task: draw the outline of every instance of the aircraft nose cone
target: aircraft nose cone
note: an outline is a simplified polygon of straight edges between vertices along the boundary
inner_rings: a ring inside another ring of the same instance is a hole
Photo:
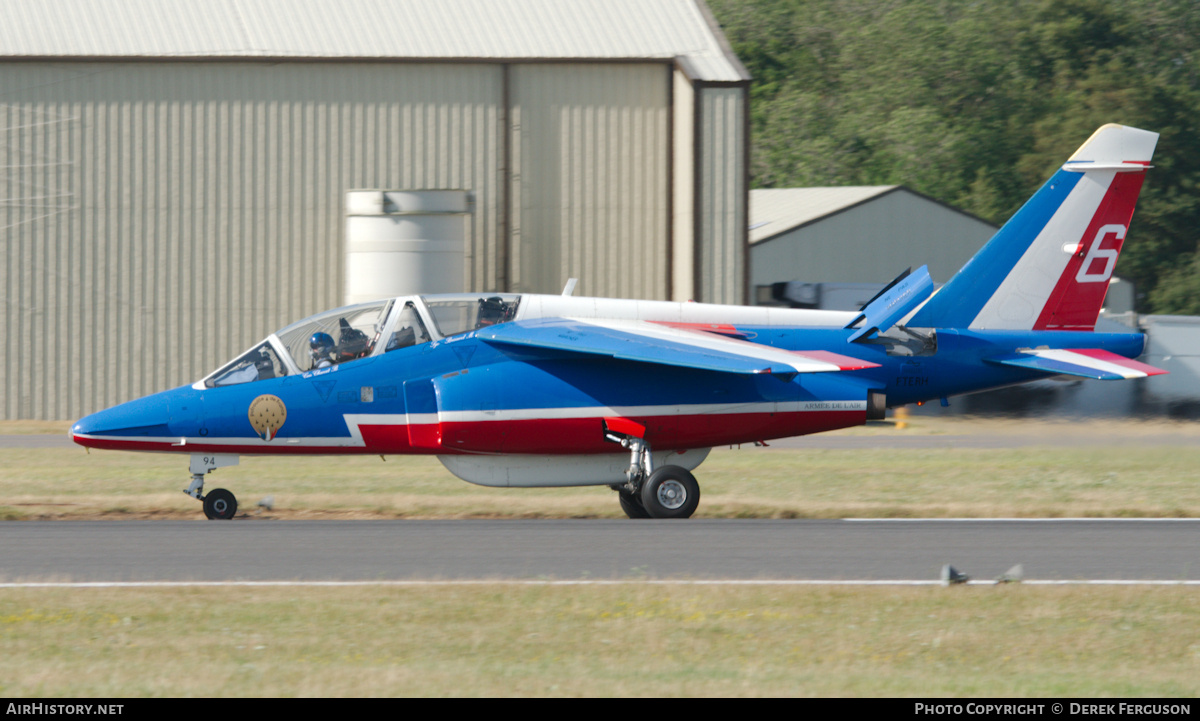
[[[122,404],[87,416],[74,423],[68,435],[76,443],[86,447],[105,448],[128,448],[130,443],[143,442],[157,436],[169,436],[167,425],[170,417],[167,393],[157,394]]]
[[[93,432],[93,424],[91,420],[93,416],[87,416],[72,425],[67,434],[70,439],[74,442],[83,445],[80,436],[88,434]]]
[[[114,413],[120,406],[88,415],[73,424],[68,434],[75,443],[86,446],[94,445],[90,441],[120,432],[125,424],[116,422],[118,415]]]

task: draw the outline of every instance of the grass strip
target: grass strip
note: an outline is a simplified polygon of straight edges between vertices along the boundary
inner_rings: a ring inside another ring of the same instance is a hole
[[[310,588],[0,589],[0,695],[13,697],[108,696],[962,696],[1195,697],[1200,691],[1200,611],[1191,588],[1019,586],[928,588],[858,587],[517,586],[499,583],[480,586]]]
[[[1200,446],[1075,447],[815,450],[767,448],[717,449],[696,472],[703,496],[697,517],[753,518],[936,517],[1200,517]],[[244,457],[240,466],[220,469],[207,478],[207,488],[226,487],[237,493],[242,512],[256,518],[467,518],[620,517],[616,496],[606,488],[502,489],[474,486],[452,477],[434,457],[357,457],[279,458]],[[179,492],[188,484],[185,456],[12,448],[0,450],[0,519],[149,518],[201,518],[198,503]],[[258,501],[270,497],[272,509],[258,508]]]

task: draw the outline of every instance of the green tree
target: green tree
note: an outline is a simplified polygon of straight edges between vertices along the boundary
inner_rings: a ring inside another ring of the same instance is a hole
[[[1118,5],[1100,0],[1013,0],[1007,3],[964,3],[945,0],[710,0],[734,49],[755,79],[751,89],[752,169],[754,187],[902,184],[995,222],[1004,222],[1097,127],[1113,121],[1158,131],[1161,139],[1117,273],[1136,283],[1144,312],[1180,307],[1168,290],[1183,288],[1200,240],[1200,131],[1200,4],[1192,0],[1136,0]]]

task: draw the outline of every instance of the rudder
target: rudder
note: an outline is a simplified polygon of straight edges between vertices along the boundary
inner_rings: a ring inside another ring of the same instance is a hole
[[[1098,316],[1159,134],[1110,123],[1097,130],[946,286],[940,289],[906,324],[911,327],[968,328],[978,330],[1092,330]]]

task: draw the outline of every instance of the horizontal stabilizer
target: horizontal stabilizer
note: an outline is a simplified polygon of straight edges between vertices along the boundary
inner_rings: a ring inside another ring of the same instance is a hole
[[[934,284],[926,266],[922,266],[914,272],[904,274],[863,307],[861,314],[850,326],[858,329],[849,337],[849,343],[868,336],[874,332],[885,332],[924,302],[933,292]]]
[[[993,363],[1030,369],[1049,373],[1069,375],[1102,380],[1121,380],[1166,374],[1167,371],[1100,349],[1041,349],[1021,351],[1010,355],[986,359]]]
[[[824,351],[788,351],[732,338],[712,332],[690,330],[635,320],[587,320],[560,318],[542,318],[506,323],[477,331],[476,337],[493,344],[588,354],[627,360],[739,374],[777,374],[785,377],[799,373],[832,372],[877,367],[874,363]]]

